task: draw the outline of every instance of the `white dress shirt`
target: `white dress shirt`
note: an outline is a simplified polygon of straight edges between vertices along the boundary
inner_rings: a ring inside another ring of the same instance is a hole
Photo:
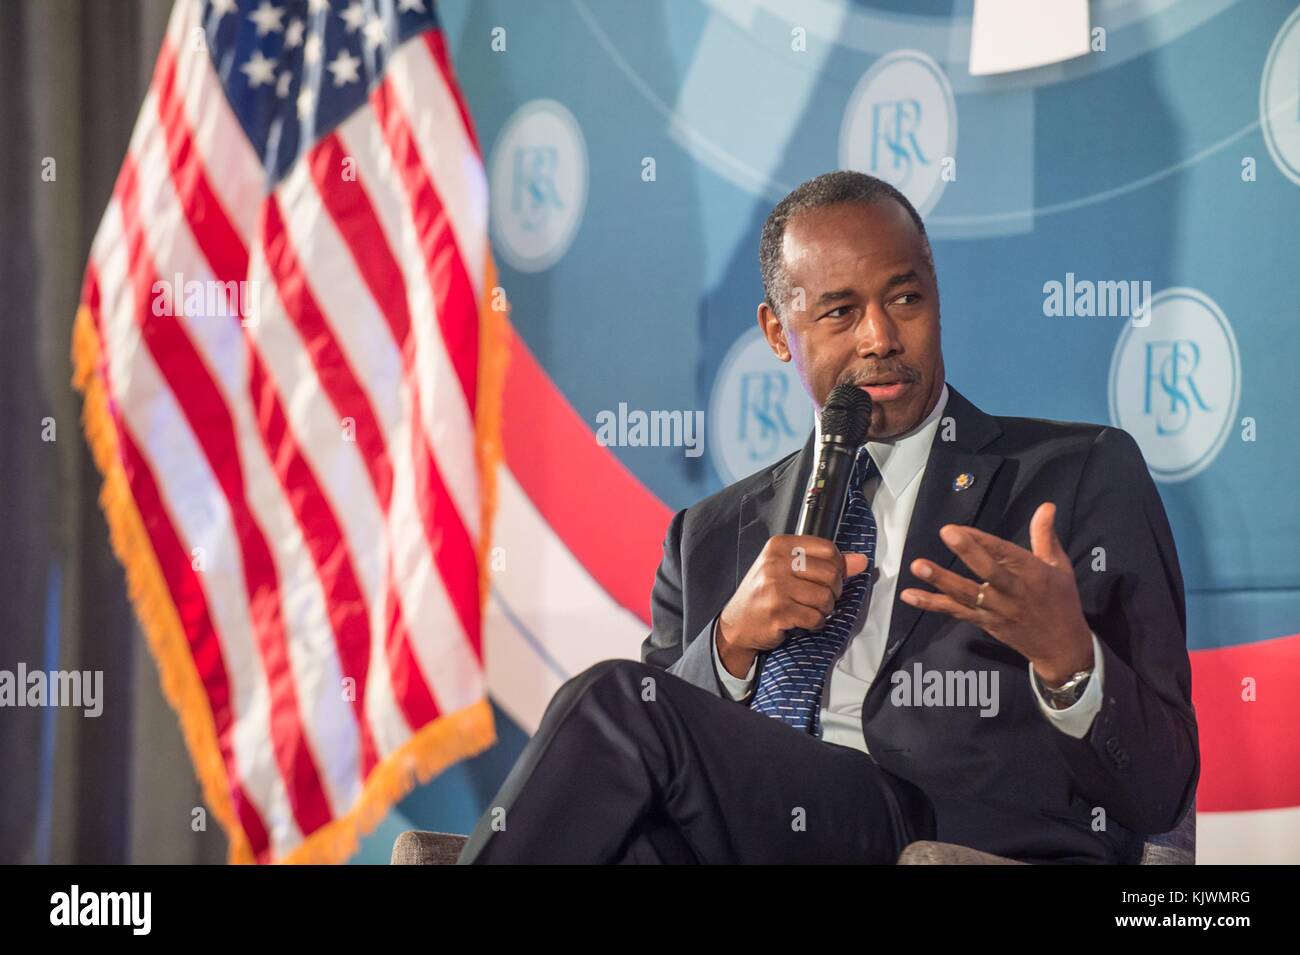
[[[875,560],[865,573],[874,573],[874,580],[866,605],[866,614],[860,612],[845,647],[838,656],[822,694],[821,709],[822,740],[868,752],[861,721],[862,704],[880,666],[887,639],[907,531],[932,444],[949,397],[946,383],[933,411],[912,430],[887,442],[868,441],[867,449],[876,466],[862,488],[876,521]],[[1032,663],[1027,662],[1031,690],[1046,718],[1064,732],[1078,739],[1086,735],[1102,701],[1102,651],[1093,633],[1094,671],[1079,700],[1066,709],[1056,710],[1047,705],[1033,684]],[[717,650],[716,618],[712,632],[713,658],[720,681],[733,700],[742,701],[753,688],[757,656],[745,678],[736,678],[723,667]]]

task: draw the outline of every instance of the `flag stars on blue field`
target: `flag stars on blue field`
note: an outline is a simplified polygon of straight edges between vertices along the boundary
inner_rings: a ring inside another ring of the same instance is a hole
[[[367,21],[362,31],[365,38],[367,49],[373,50],[385,43],[387,39],[387,27],[382,19],[375,15]]]
[[[275,81],[275,70],[277,61],[266,58],[261,51],[257,50],[252,55],[247,62],[239,68],[248,78],[249,86],[255,88],[264,84],[269,84]]]
[[[339,16],[347,24],[347,32],[350,34],[354,33],[361,28],[366,19],[366,11],[358,0],[354,0],[351,4],[343,10]]]
[[[364,104],[371,91],[381,81],[389,58],[404,41],[439,24],[430,0],[274,0],[206,0],[202,17],[208,50],[231,108],[266,168],[271,189],[301,154]]]
[[[320,35],[314,33],[306,42],[304,48],[304,60],[309,65],[313,65],[320,62],[323,45]]]
[[[281,22],[285,10],[281,7],[275,7],[267,0],[262,0],[260,5],[248,18],[257,26],[257,35],[261,37],[273,32],[282,32],[284,28]]]
[[[358,82],[360,78],[358,70],[361,64],[361,59],[352,55],[345,49],[340,51],[337,57],[327,67],[333,76],[335,87],[351,82]]]

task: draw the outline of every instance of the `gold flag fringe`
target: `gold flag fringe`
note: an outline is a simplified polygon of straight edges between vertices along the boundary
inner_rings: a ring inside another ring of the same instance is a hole
[[[103,480],[99,500],[108,524],[111,544],[126,573],[128,594],[159,669],[163,693],[180,719],[183,735],[195,766],[205,801],[228,834],[230,862],[248,863],[256,861],[232,805],[225,765],[221,756],[211,710],[188,647],[188,643],[148,535],[128,485],[100,371],[101,347],[90,311],[84,304],[78,311],[73,330],[73,386],[83,394],[82,424],[92,456]]]

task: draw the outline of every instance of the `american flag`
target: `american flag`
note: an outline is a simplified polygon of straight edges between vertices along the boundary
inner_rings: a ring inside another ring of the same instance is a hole
[[[102,501],[135,605],[184,731],[208,803],[229,834],[231,861],[339,861],[412,785],[495,741],[485,690],[481,627],[508,330],[488,249],[486,180],[476,137],[430,0],[178,0],[112,197],[92,246],[74,338],[75,382],[83,393],[85,430],[104,480]]]

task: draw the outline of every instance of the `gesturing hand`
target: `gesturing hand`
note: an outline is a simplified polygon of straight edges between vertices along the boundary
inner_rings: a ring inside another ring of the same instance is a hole
[[[910,568],[918,577],[938,587],[938,593],[908,587],[900,595],[900,599],[923,610],[940,612],[975,625],[1028,658],[1041,678],[1049,684],[1058,684],[1093,663],[1091,632],[1084,616],[1071,563],[1054,531],[1055,504],[1043,502],[1034,513],[1030,526],[1031,552],[1001,538],[973,527],[949,524],[940,529],[940,538],[984,584],[979,584],[924,559],[914,560]]]

